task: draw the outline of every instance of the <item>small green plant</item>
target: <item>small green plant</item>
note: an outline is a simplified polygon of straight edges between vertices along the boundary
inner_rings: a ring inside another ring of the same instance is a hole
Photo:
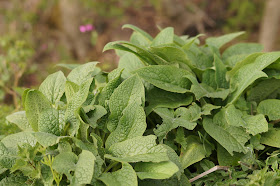
[[[120,59],[118,68],[107,74],[96,67],[97,62],[92,62],[82,65],[63,65],[72,71],[66,76],[60,71],[49,75],[40,86],[39,90],[27,89],[22,96],[24,111],[17,112],[7,117],[8,121],[17,125],[23,131],[8,136],[2,139],[0,145],[1,184],[6,185],[18,184],[59,185],[96,185],[119,186],[154,185],[245,185],[276,185],[280,183],[279,168],[279,151],[280,144],[279,115],[280,103],[279,97],[280,89],[279,70],[280,52],[262,53],[262,46],[254,43],[243,43],[234,45],[228,48],[221,54],[219,48],[244,33],[240,32],[217,37],[208,38],[205,45],[199,45],[198,36],[192,38],[180,37],[174,34],[173,28],[165,28],[154,38],[142,30],[131,25],[124,25],[134,31],[129,42],[123,41],[108,43],[103,50],[116,49]]]

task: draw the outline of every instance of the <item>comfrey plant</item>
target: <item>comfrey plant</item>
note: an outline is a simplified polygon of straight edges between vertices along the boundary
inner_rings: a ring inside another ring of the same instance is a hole
[[[120,57],[119,67],[109,73],[102,72],[93,62],[78,66],[65,66],[73,70],[66,76],[60,71],[49,75],[37,90],[29,89],[24,92],[22,99],[24,111],[17,112],[7,117],[8,121],[18,125],[23,131],[6,137],[0,143],[1,185],[93,185],[100,186],[175,185],[210,185],[246,185],[263,184],[274,185],[280,183],[279,162],[280,132],[278,123],[280,118],[280,102],[279,98],[280,88],[280,52],[262,53],[262,46],[254,43],[242,43],[228,47],[221,55],[220,48],[243,32],[208,38],[205,45],[199,45],[198,36],[193,38],[175,36],[173,28],[165,28],[154,38],[142,30],[132,25],[124,25],[134,31],[129,42],[119,41],[107,44],[103,50],[115,49]]]

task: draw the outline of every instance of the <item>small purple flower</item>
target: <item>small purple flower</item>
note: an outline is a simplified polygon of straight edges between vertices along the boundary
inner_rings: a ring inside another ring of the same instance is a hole
[[[90,24],[86,24],[88,25],[81,25],[79,28],[80,32],[82,32],[82,33],[94,30],[94,26]]]

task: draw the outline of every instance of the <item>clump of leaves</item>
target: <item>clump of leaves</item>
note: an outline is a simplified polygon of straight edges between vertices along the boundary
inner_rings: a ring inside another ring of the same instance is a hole
[[[14,184],[75,185],[106,185],[110,186],[123,185],[190,185],[190,181],[196,185],[227,185],[279,184],[279,154],[277,150],[280,146],[279,113],[280,74],[279,67],[280,52],[262,53],[262,46],[254,43],[244,43],[233,45],[220,54],[221,47],[244,32],[240,32],[217,37],[208,38],[205,45],[200,45],[197,37],[176,36],[172,28],[165,28],[154,38],[142,30],[132,25],[124,25],[134,31],[129,42],[119,41],[107,44],[103,50],[115,49],[120,57],[119,67],[110,73],[103,72],[96,66],[97,62],[91,62],[80,66],[72,65],[63,65],[72,70],[66,77],[61,71],[49,75],[37,90],[27,89],[22,96],[24,111],[17,112],[7,117],[8,121],[17,125],[23,131],[8,136],[1,140],[0,146],[1,184],[8,185]]]

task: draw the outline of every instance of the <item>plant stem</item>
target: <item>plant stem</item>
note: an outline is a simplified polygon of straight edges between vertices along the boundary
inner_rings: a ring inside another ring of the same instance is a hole
[[[113,162],[111,162],[107,168],[106,168],[104,172],[106,173],[107,172],[117,164],[120,162],[115,161]]]
[[[230,168],[227,166],[216,166],[204,172],[193,178],[189,180],[190,182],[191,183],[209,174],[218,170],[224,170],[226,171]]]

